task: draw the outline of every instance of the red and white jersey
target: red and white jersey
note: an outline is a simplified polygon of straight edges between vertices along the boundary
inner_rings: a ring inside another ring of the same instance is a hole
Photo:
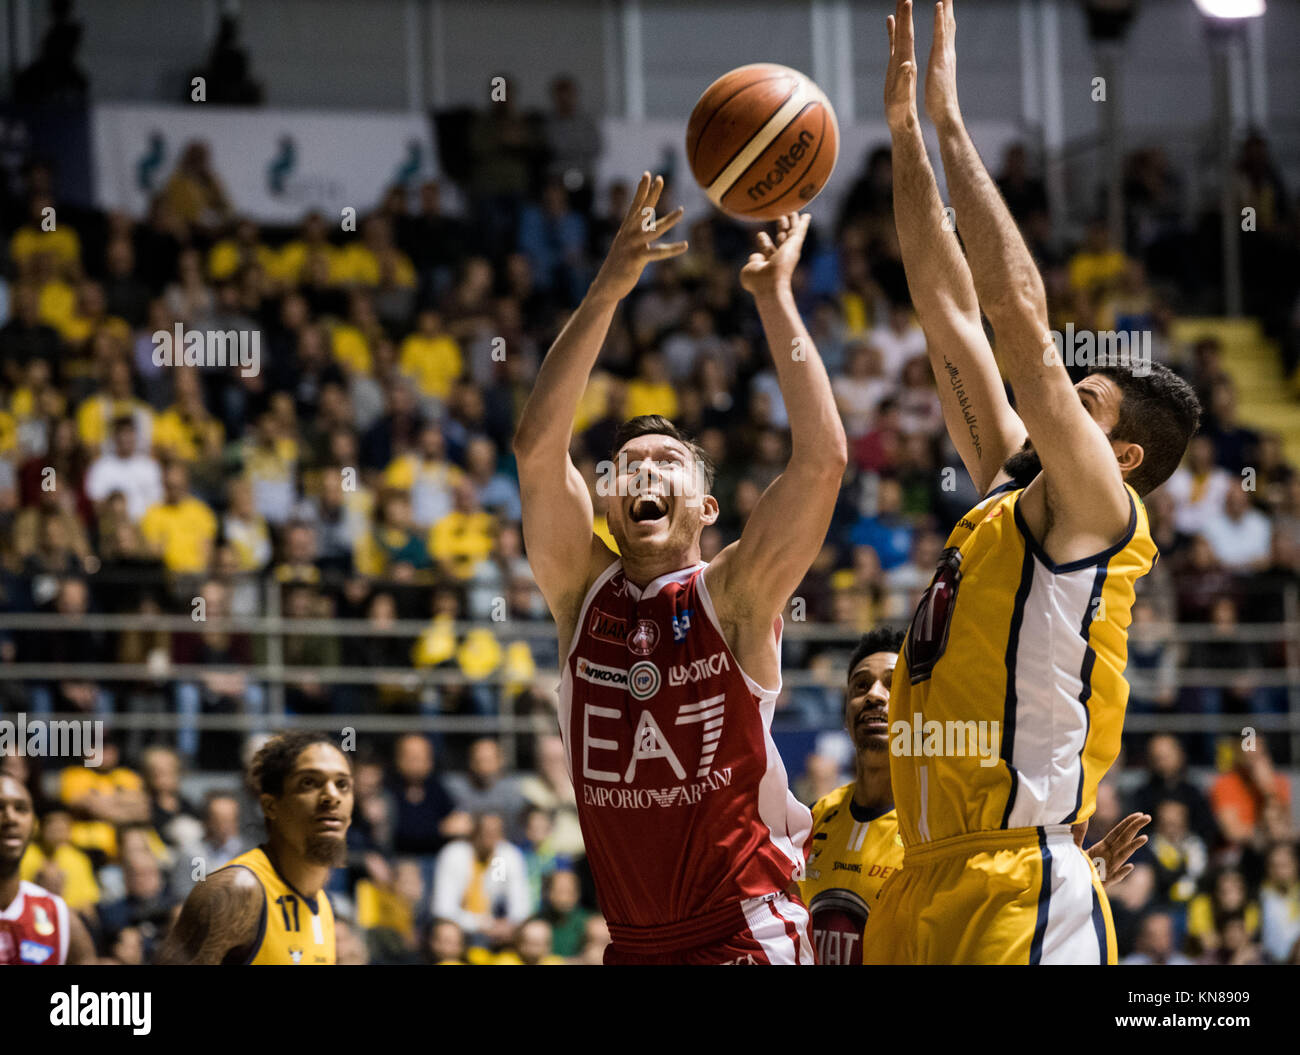
[[[61,965],[66,963],[70,936],[68,908],[62,897],[26,880],[20,882],[18,894],[6,909],[0,912],[0,965]]]
[[[659,577],[642,589],[627,581],[619,561],[599,576],[586,596],[560,683],[559,715],[587,853],[602,909],[617,943],[624,928],[653,928],[649,934],[682,945],[692,936],[692,922],[711,916],[715,931],[731,917],[744,926],[738,903],[784,890],[803,873],[812,814],[789,791],[786,770],[771,738],[770,725],[780,687],[762,688],[740,668],[725,641],[705,583],[703,562]],[[782,622],[778,616],[772,628],[779,649]],[[706,939],[698,925],[693,935]]]

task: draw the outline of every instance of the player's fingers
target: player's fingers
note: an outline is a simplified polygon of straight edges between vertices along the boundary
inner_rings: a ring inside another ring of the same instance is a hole
[[[898,24],[896,43],[896,49],[904,59],[912,55],[914,48],[914,35],[912,5],[911,0],[904,0]]]
[[[648,190],[645,204],[651,207],[656,207],[658,203],[664,187],[664,181],[662,175],[657,175],[654,178]]]
[[[894,53],[896,29],[895,19],[895,15],[889,15],[886,20],[887,32],[889,44],[889,50],[891,59]]]
[[[688,242],[683,241],[679,242],[650,246],[648,253],[650,261],[656,261],[680,255],[688,249]]]
[[[636,219],[639,224],[640,209],[644,203],[645,196],[649,187],[651,178],[649,172],[645,171],[640,178],[632,198],[627,217],[629,221]]]
[[[662,217],[657,218],[652,228],[652,233],[656,236],[664,234],[679,222],[682,218],[684,214],[684,207],[680,206],[672,212]]]
[[[756,240],[762,253],[766,257],[775,251],[775,246],[771,237],[764,231],[760,231],[757,236]]]
[[[1110,885],[1117,884],[1125,878],[1133,871],[1135,866],[1132,864],[1125,864],[1108,877],[1104,885]]]

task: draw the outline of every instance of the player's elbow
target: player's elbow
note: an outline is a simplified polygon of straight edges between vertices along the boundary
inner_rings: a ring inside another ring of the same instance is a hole
[[[1005,285],[992,297],[984,298],[981,306],[994,327],[995,331],[1026,328],[1042,329],[1046,325],[1047,317],[1045,290],[1040,277],[1035,270]]]

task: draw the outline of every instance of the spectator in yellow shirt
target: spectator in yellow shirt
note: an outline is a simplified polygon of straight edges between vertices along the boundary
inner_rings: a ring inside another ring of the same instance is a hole
[[[207,570],[217,532],[217,521],[213,512],[204,502],[190,494],[188,471],[184,463],[177,461],[169,463],[163,474],[164,500],[147,510],[141,522],[141,532],[145,540],[170,571],[177,573],[201,573]]]
[[[221,457],[225,433],[223,424],[209,413],[204,403],[200,376],[196,370],[188,368],[174,371],[174,404],[158,417],[154,425],[153,443],[160,457],[182,460],[190,464],[217,460]]]
[[[327,284],[339,284],[345,281],[344,263],[339,249],[328,241],[328,230],[323,216],[318,212],[311,212],[304,220],[300,230],[299,237],[283,246],[268,272],[274,278],[289,285],[298,286],[306,282],[314,264],[319,261]]]
[[[187,145],[161,196],[167,208],[174,212],[186,226],[211,231],[226,223],[232,215],[232,210],[224,187],[212,168],[209,152],[205,142],[194,140]]]
[[[81,263],[81,243],[76,231],[59,216],[53,199],[49,195],[34,194],[29,202],[29,221],[16,231],[10,241],[10,255],[21,273],[26,271],[32,259],[39,255],[46,255],[53,259],[58,270],[65,274],[75,274]]]
[[[131,367],[125,359],[113,359],[108,365],[104,382],[99,391],[82,402],[76,410],[77,431],[81,443],[92,452],[111,445],[110,426],[121,417],[128,417],[134,421],[136,433],[136,451],[147,454],[151,450],[154,415],[148,405],[136,397],[133,390]]]
[[[370,287],[379,286],[387,264],[393,285],[414,289],[416,283],[416,271],[409,258],[394,245],[390,220],[383,216],[376,214],[367,218],[363,225],[361,243],[353,242],[342,250],[341,270],[349,282]]]
[[[675,417],[678,411],[677,393],[668,379],[662,354],[657,351],[647,351],[642,355],[638,373],[627,385],[626,412],[629,418],[645,415],[662,415],[669,418]]]
[[[269,274],[273,271],[277,263],[276,254],[259,240],[259,228],[251,220],[241,219],[237,223],[232,237],[223,239],[213,246],[208,255],[207,267],[209,278],[216,283],[232,278],[249,267],[256,265]]]
[[[454,489],[465,477],[464,472],[446,459],[445,452],[445,440],[440,427],[435,423],[425,423],[420,429],[417,448],[395,458],[382,473],[381,481],[384,487],[410,492],[413,524],[420,529],[430,528],[454,509]]]
[[[121,825],[147,823],[149,819],[149,803],[142,778],[131,769],[121,766],[119,747],[112,739],[104,738],[99,766],[69,765],[60,772],[59,799],[74,818],[69,837],[73,845],[102,861],[115,859],[117,855],[116,829]]]
[[[125,347],[131,338],[131,329],[126,321],[109,313],[103,286],[97,281],[85,280],[77,287],[74,304],[68,305],[66,297],[48,303],[46,321],[56,329],[67,343],[79,348],[87,345],[90,339],[101,332],[108,332]]]
[[[1089,224],[1085,242],[1070,259],[1068,265],[1070,285],[1077,292],[1091,299],[1095,299],[1104,293],[1121,277],[1127,265],[1127,258],[1123,251],[1111,244],[1108,228],[1105,219],[1098,219]]]
[[[91,908],[100,901],[100,890],[90,857],[72,843],[72,816],[66,806],[54,805],[41,814],[39,835],[29,843],[20,865],[20,878],[38,884],[62,896],[73,912]]]
[[[478,563],[488,558],[492,551],[496,530],[495,518],[479,508],[473,484],[467,480],[460,480],[454,488],[454,510],[438,521],[430,531],[428,548],[433,557],[450,575],[459,580],[471,578]]]
[[[421,310],[417,319],[417,329],[404,339],[400,347],[399,371],[414,381],[422,395],[446,402],[451,392],[452,384],[461,376],[464,366],[460,345],[444,328],[442,317],[436,310]]]

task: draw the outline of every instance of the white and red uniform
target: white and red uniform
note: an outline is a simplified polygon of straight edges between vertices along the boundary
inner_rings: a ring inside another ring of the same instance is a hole
[[[61,897],[31,882],[20,881],[19,892],[9,906],[0,912],[0,965],[61,965],[66,963],[70,937],[68,907]]]
[[[704,581],[705,562],[664,575],[642,589],[628,582],[618,561],[598,577],[585,598],[560,683],[559,717],[589,862],[612,940],[605,962],[813,963],[805,908],[785,892],[803,872],[811,826],[811,812],[790,793],[785,769],[769,733],[778,690],[761,687],[740,668],[725,641]],[[781,619],[772,628],[779,649]]]

